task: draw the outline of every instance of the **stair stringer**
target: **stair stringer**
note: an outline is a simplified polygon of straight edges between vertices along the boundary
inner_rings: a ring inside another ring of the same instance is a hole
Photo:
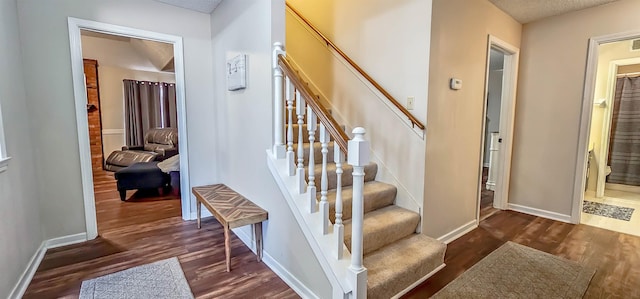
[[[329,233],[325,235],[321,232],[322,224],[322,220],[321,213],[317,212],[312,214],[308,213],[309,209],[309,192],[298,194],[298,181],[297,176],[289,176],[286,159],[275,159],[272,150],[267,150],[267,158],[268,166],[277,184],[281,191],[306,239],[332,287],[332,297],[343,299],[350,298],[354,288],[350,283],[348,268],[350,264],[351,254],[343,243],[343,258],[339,260],[337,258],[336,238],[333,233],[333,224],[330,223]]]
[[[373,149],[370,150],[371,156],[371,162],[378,164],[378,172],[375,180],[396,186],[397,190],[397,195],[394,204],[400,207],[417,213],[421,215],[421,219],[416,232],[420,233],[422,227],[422,205],[409,191],[406,187],[380,158]],[[355,127],[349,123],[346,119],[332,103],[328,99],[325,95],[296,62],[295,60],[289,53],[287,57],[298,71],[298,75],[306,82],[308,82],[312,90],[319,96],[321,101],[325,107],[331,110],[331,115],[335,118],[337,122],[345,126],[345,131],[348,135]]]

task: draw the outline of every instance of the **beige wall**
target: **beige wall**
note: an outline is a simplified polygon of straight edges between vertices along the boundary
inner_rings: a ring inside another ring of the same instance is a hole
[[[439,237],[456,229],[476,219],[478,201],[479,167],[481,161],[482,131],[488,37],[489,33],[516,47],[520,47],[521,25],[488,1],[444,0],[433,0],[433,7],[429,89],[426,159],[424,191],[424,203],[425,217],[423,223],[423,232],[430,236]],[[457,91],[449,90],[448,83],[452,76],[463,80],[463,88]]]
[[[69,16],[179,36],[183,38],[184,45],[186,92],[186,108],[189,143],[189,175],[192,186],[216,182],[216,162],[210,150],[216,145],[210,133],[216,122],[211,116],[214,112],[211,60],[211,31],[209,15],[183,9],[149,0],[128,1],[124,0],[101,1],[97,0],[76,1],[72,0],[46,1],[22,0],[18,3],[20,34],[26,82],[31,82],[27,91],[30,125],[34,128],[33,141],[36,152],[35,162],[38,167],[39,183],[36,187],[43,199],[40,206],[44,235],[46,239],[80,233],[86,231],[80,172],[80,162],[70,62],[70,53],[67,20]],[[195,200],[191,198],[192,211],[195,211]]]
[[[288,2],[316,26],[403,105],[409,95],[415,97],[415,107],[411,112],[424,123],[426,116],[426,107],[429,55],[431,1],[410,0],[400,1],[309,1],[294,0]],[[416,134],[404,115],[400,116],[390,108],[390,102],[376,91],[340,59],[327,49],[326,45],[291,13],[286,13],[287,55],[295,60],[300,69],[318,91],[331,105],[333,114],[339,122],[346,125],[348,135],[355,126],[363,126],[367,131],[367,139],[371,142],[372,160],[380,165],[377,179],[398,186],[397,205],[418,211],[423,201],[424,168],[415,166],[424,164],[424,154],[425,142],[422,131]]]
[[[0,70],[0,109],[2,114],[0,120],[4,128],[7,153],[12,157],[6,171],[0,173],[0,298],[8,298],[18,280],[42,242],[43,238],[39,207],[41,203],[38,191],[39,182],[36,173],[36,167],[34,149],[35,143],[31,141],[31,133],[29,120],[32,116],[27,107],[21,62],[22,60],[19,37],[16,4],[16,0],[1,0],[0,6],[0,56],[3,60]]]
[[[332,293],[331,286],[303,234],[267,166],[265,150],[272,148],[273,121],[271,52],[273,41],[284,42],[284,1],[244,0],[222,1],[211,16],[212,50],[215,92],[212,100],[215,104],[215,111],[210,117],[216,119],[216,125],[209,128],[217,141],[215,147],[208,149],[216,159],[221,182],[242,194],[269,212],[269,219],[264,226],[264,237],[265,255],[277,262],[302,283],[319,298],[330,298]],[[240,53],[247,54],[247,88],[239,91],[227,91],[226,61]],[[247,226],[235,230],[237,234],[251,236],[251,228]]]
[[[612,103],[612,99],[610,99],[609,80],[614,75],[610,73],[611,62],[615,60],[634,58],[640,59],[640,51],[631,51],[631,41],[623,41],[619,42],[604,44],[599,46],[599,54],[596,75],[596,81],[594,97],[594,101],[606,98],[608,103]],[[600,161],[603,150],[601,144],[603,136],[603,129],[605,121],[610,122],[609,113],[610,113],[608,107],[593,106],[592,117],[589,140],[589,145],[593,146],[595,158],[590,165],[591,170],[588,185],[589,190],[595,190],[598,177],[597,172],[598,162]],[[640,70],[637,65],[630,65],[623,70],[625,66],[621,66],[618,70],[622,70],[625,72],[632,72]]]
[[[585,150],[578,143],[588,40],[592,37],[640,29],[640,19],[636,16],[640,8],[640,0],[623,0],[608,4],[530,23],[523,27],[519,80],[516,111],[515,133],[509,202],[556,213],[560,216],[568,217],[571,213],[577,150]]]
[[[106,157],[115,150],[120,150],[125,143],[124,116],[123,80],[126,79],[146,81],[175,83],[175,74],[168,72],[160,72],[150,59],[142,55],[128,42],[82,35],[83,57],[97,60],[99,65],[98,70],[98,76],[100,88],[100,102],[102,127],[103,151]]]

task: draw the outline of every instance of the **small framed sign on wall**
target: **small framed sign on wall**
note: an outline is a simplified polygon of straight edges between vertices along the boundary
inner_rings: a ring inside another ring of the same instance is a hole
[[[246,54],[240,54],[232,58],[227,61],[227,83],[229,91],[233,91],[247,88],[246,87]]]

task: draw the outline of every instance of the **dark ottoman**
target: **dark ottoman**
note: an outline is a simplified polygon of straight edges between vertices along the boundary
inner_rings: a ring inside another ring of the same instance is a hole
[[[144,162],[132,164],[132,165],[115,172],[115,178],[117,181],[117,188],[120,194],[121,201],[126,201],[126,190],[143,189],[147,189],[168,188],[170,181],[170,176],[160,170],[160,169],[157,165],[157,161],[152,162]]]

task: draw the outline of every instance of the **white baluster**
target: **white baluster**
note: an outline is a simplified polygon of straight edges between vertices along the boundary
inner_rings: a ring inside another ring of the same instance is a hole
[[[286,154],[288,169],[288,175],[292,177],[295,173],[295,155],[293,151],[293,113],[294,87],[289,78],[290,77],[286,77],[285,85],[285,89],[288,115],[287,120],[287,150]]]
[[[307,192],[309,193],[310,213],[315,213],[317,210],[316,189],[315,182],[315,157],[314,150],[315,134],[317,123],[316,117],[310,106],[307,109],[307,126],[309,137],[310,149],[309,153],[308,176],[308,181]]]
[[[337,254],[337,259],[342,259],[343,255],[344,243],[344,227],[342,218],[343,216],[342,185],[342,175],[343,173],[342,164],[344,160],[344,156],[339,146],[334,143],[334,161],[336,165],[336,193],[335,210],[335,214],[334,235],[336,236]]]
[[[320,127],[320,133],[319,140],[321,144],[322,161],[321,182],[321,198],[320,202],[319,207],[322,217],[322,230],[323,234],[329,234],[329,204],[327,200],[328,187],[327,164],[328,145],[330,138],[330,136],[325,126],[321,122]]]
[[[274,138],[273,153],[276,159],[281,159],[285,158],[285,148],[283,135],[284,131],[284,109],[283,72],[278,65],[278,56],[285,53],[282,43],[276,42],[274,45],[272,67],[273,67],[274,83]]]
[[[296,91],[296,109],[298,129],[298,143],[297,154],[298,160],[297,169],[298,183],[299,193],[302,194],[305,192],[306,183],[305,178],[304,162],[303,133],[304,118],[306,110],[305,106],[305,102],[301,95],[299,91]]]
[[[358,127],[353,130],[354,138],[348,142],[348,163],[353,166],[353,189],[352,212],[352,220],[351,263],[349,267],[351,281],[354,288],[354,298],[366,298],[366,294],[367,288],[366,284],[367,278],[367,270],[363,266],[363,229],[364,207],[363,199],[364,177],[364,168],[369,162],[369,142],[363,138],[366,132],[364,128]]]

